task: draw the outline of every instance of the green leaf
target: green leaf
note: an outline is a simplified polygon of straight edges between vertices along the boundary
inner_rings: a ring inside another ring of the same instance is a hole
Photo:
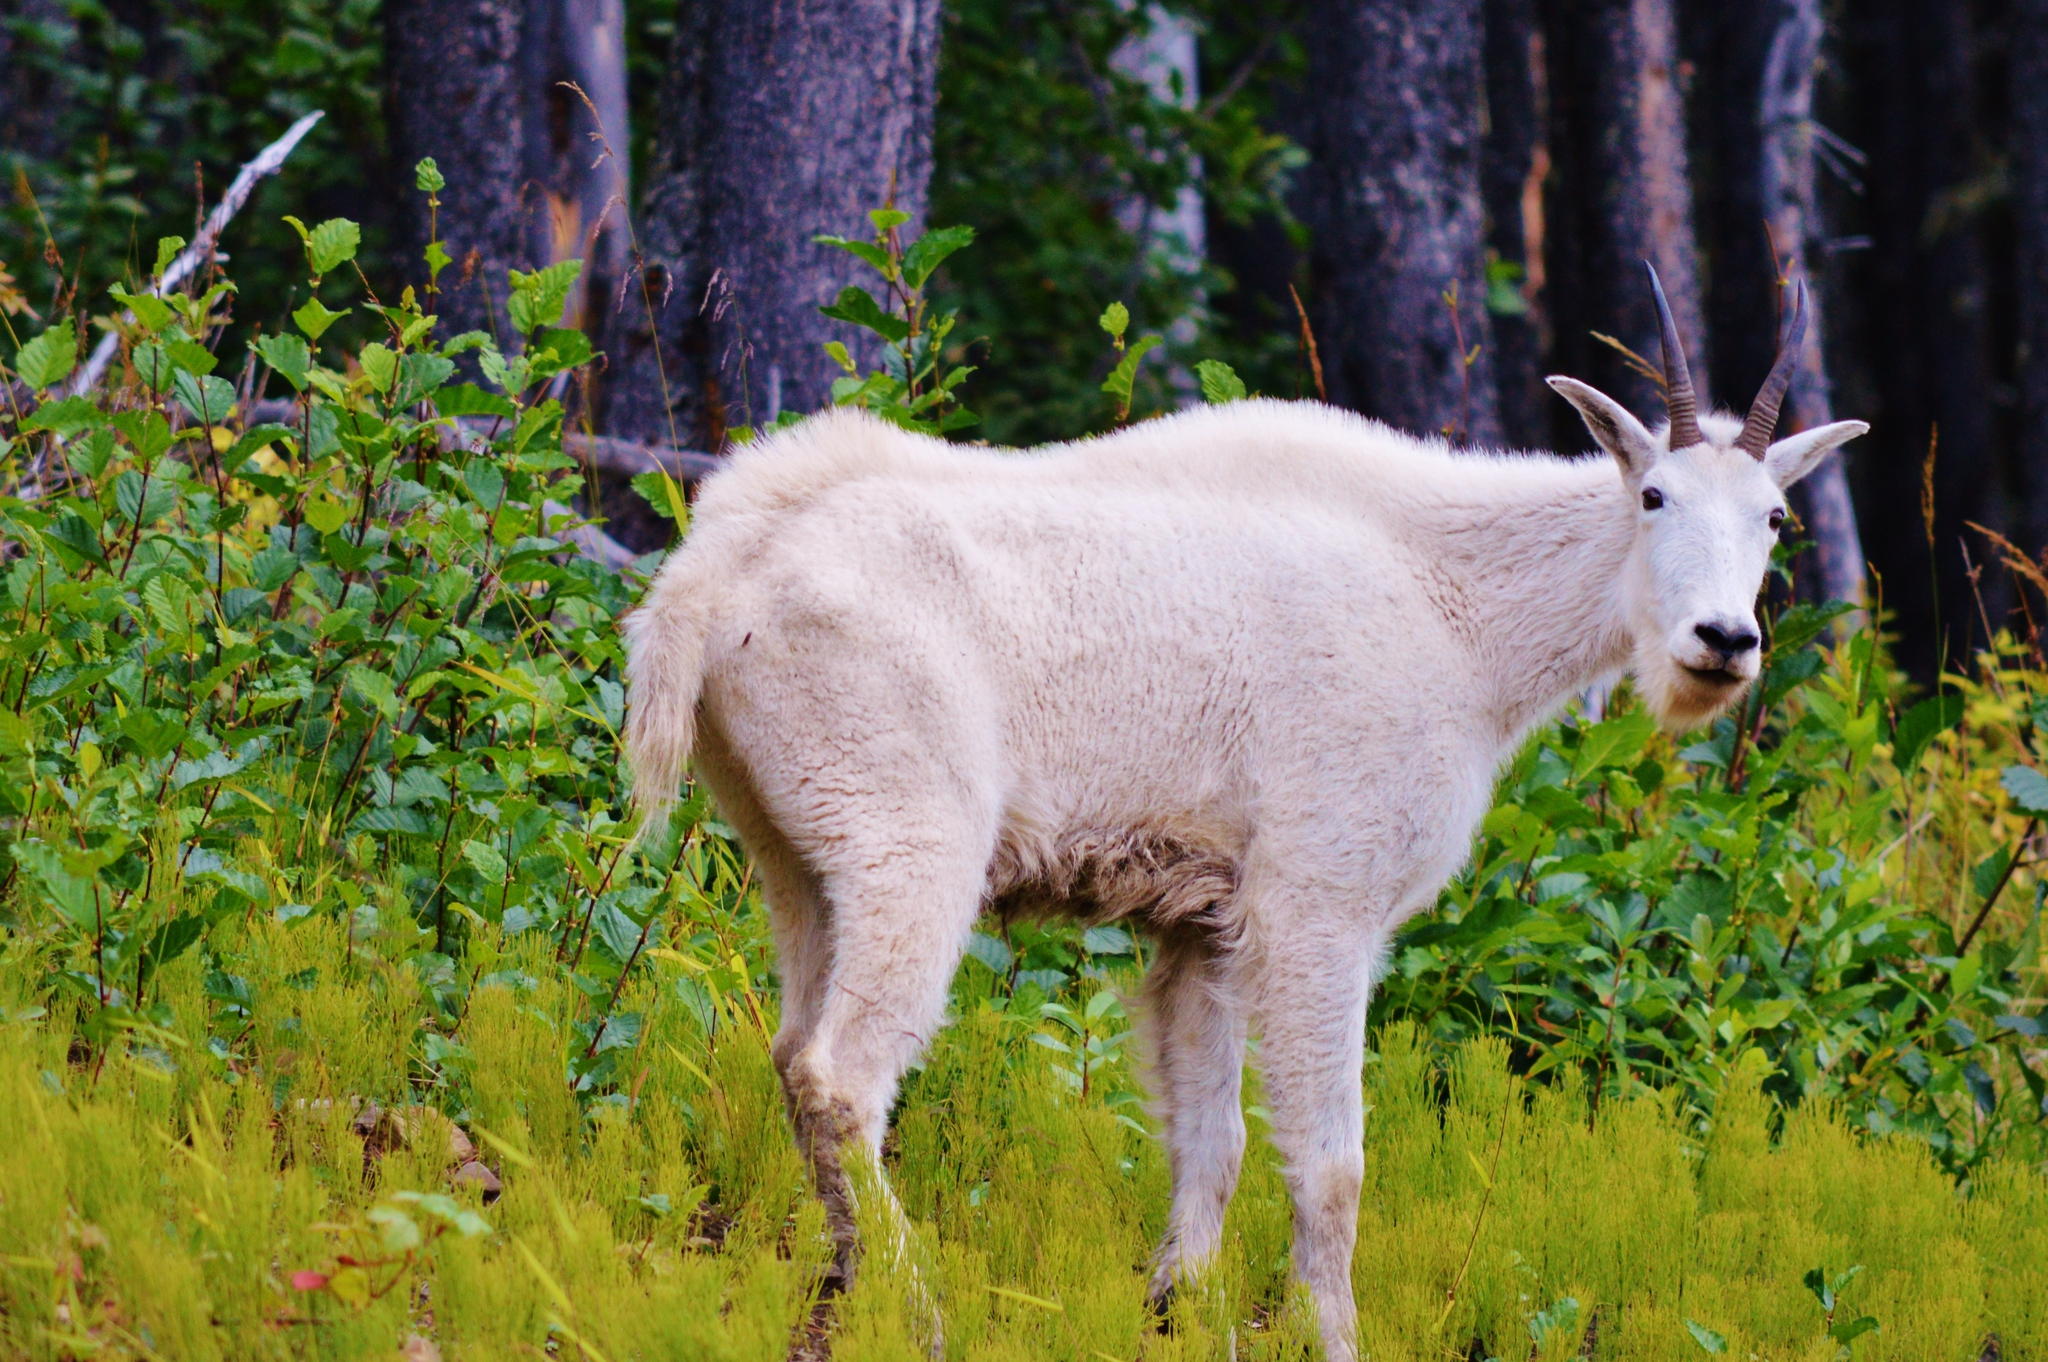
[[[508,312],[515,326],[522,334],[530,334],[545,326],[558,326],[571,287],[580,273],[582,263],[579,258],[557,262],[535,272],[510,271],[512,292],[507,302]]]
[[[423,260],[428,264],[430,272],[430,280],[438,281],[438,275],[453,261],[441,240],[436,240],[428,243],[423,253]]]
[[[194,420],[209,425],[221,425],[234,408],[234,388],[225,380],[211,375],[199,376],[181,370],[174,373],[173,386],[179,401],[191,414]]]
[[[1877,1319],[1872,1316],[1863,1316],[1850,1321],[1838,1323],[1828,1330],[1829,1336],[1840,1344],[1847,1345],[1863,1335],[1876,1330],[1880,1327]]]
[[[454,373],[455,363],[442,356],[430,353],[410,352],[400,357],[393,400],[403,407],[422,401],[437,390]]]
[[[486,415],[507,418],[516,417],[518,409],[512,401],[500,394],[491,392],[472,383],[464,382],[442,388],[435,396],[436,408],[442,416]]]
[[[311,271],[316,276],[324,276],[338,266],[354,258],[360,242],[360,230],[356,223],[344,218],[333,218],[322,222],[307,234],[306,247]]]
[[[1138,366],[1144,356],[1161,343],[1159,336],[1148,334],[1129,345],[1119,362],[1101,385],[1100,390],[1116,398],[1119,405],[1118,420],[1125,419],[1128,415]]]
[[[13,366],[20,377],[33,389],[42,391],[65,379],[74,369],[76,356],[76,334],[68,324],[61,324],[30,340],[17,352]]]
[[[1951,692],[1921,700],[1900,716],[1894,735],[1894,764],[1901,773],[1910,774],[1916,769],[1923,754],[1934,739],[1960,722],[1964,711],[1964,696]]]
[[[299,391],[304,391],[311,362],[310,349],[305,340],[287,333],[262,336],[252,343],[252,348],[266,364]]]
[[[860,287],[849,285],[842,289],[834,303],[819,308],[820,313],[827,317],[848,322],[878,333],[890,341],[900,343],[909,336],[909,322],[883,310],[873,297]]]
[[[1727,1352],[1727,1342],[1725,1336],[1688,1318],[1684,1320],[1685,1326],[1697,1345],[1706,1353],[1717,1355]]]
[[[446,187],[445,178],[438,169],[435,159],[431,157],[424,157],[416,164],[415,171],[416,189],[431,194],[437,194]]]
[[[369,378],[374,390],[380,393],[389,392],[396,376],[398,355],[387,346],[376,341],[364,346],[358,356],[358,362],[364,374]]]
[[[655,469],[632,476],[630,480],[631,485],[657,515],[670,520],[676,519],[675,510],[677,500],[673,494],[674,481],[665,470]]]
[[[93,931],[98,925],[100,909],[92,880],[75,872],[60,853],[35,838],[17,842],[12,848],[13,858],[24,873],[41,886],[45,898],[75,925],[84,930]]]
[[[322,535],[332,534],[348,522],[351,512],[348,506],[338,501],[326,498],[320,498],[308,502],[304,509],[304,520]]]
[[[1128,327],[1130,318],[1128,309],[1122,302],[1111,302],[1099,317],[1099,324],[1103,330],[1120,343]]]
[[[877,232],[881,233],[909,222],[912,217],[909,213],[893,208],[882,208],[869,211],[868,215]]]
[[[317,342],[322,334],[338,319],[348,314],[353,309],[343,309],[338,312],[329,309],[315,296],[309,300],[292,314],[295,322],[311,341]]]
[[[172,235],[160,238],[158,242],[151,278],[160,279],[188,243],[184,237]]]
[[[48,429],[67,436],[86,428],[101,419],[101,413],[90,397],[81,394],[41,404],[25,417],[19,427],[23,433]],[[97,473],[97,469],[80,471]]]
[[[912,289],[921,288],[941,262],[973,242],[975,234],[973,228],[964,225],[931,230],[910,246],[904,255],[902,269],[905,283]]]
[[[1231,366],[1220,360],[1207,359],[1197,362],[1195,367],[1203,396],[1206,401],[1216,404],[1245,399],[1248,395],[1246,386]]]
[[[2001,783],[2021,810],[2036,815],[2048,815],[2048,777],[2036,768],[2023,765],[2014,765],[2003,769]]]
[[[828,234],[818,234],[811,239],[816,243],[836,247],[860,258],[887,277],[894,277],[895,265],[884,248],[874,243]]]
[[[174,310],[160,298],[146,292],[132,293],[117,285],[109,288],[109,294],[124,306],[147,331],[154,333],[169,325],[176,318]]]

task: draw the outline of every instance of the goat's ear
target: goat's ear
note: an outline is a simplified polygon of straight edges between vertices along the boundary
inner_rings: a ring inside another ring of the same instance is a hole
[[[1813,428],[1775,442],[1767,448],[1763,461],[1766,470],[1781,488],[1788,488],[1809,474],[1831,450],[1866,433],[1869,428],[1868,423],[1860,420],[1844,420]]]
[[[1625,476],[1631,480],[1640,477],[1657,450],[1654,440],[1646,428],[1618,402],[1588,385],[1568,377],[1552,376],[1545,381],[1576,408],[1596,442],[1618,461]]]

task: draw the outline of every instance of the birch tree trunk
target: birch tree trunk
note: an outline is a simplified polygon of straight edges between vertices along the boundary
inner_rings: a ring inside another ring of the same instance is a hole
[[[507,341],[502,321],[509,268],[532,268],[538,255],[533,214],[523,188],[527,184],[525,139],[531,102],[528,68],[521,51],[524,6],[514,0],[414,0],[385,7],[390,141],[406,207],[401,232],[409,267],[415,269],[428,239],[425,207],[411,186],[413,165],[422,157],[433,156],[447,183],[440,195],[440,234],[454,263],[441,277],[440,334],[484,329]]]
[[[1710,399],[1709,348],[1694,226],[1683,93],[1679,85],[1676,28],[1672,0],[1545,0],[1545,28],[1559,170],[1550,207],[1558,338],[1552,364],[1607,391],[1653,424],[1662,410],[1662,389],[1592,333],[1611,335],[1654,364],[1658,353],[1658,321],[1640,262],[1655,264],[1691,360],[1691,373],[1703,405]]]
[[[822,345],[835,338],[860,348],[850,328],[817,315],[847,283],[876,284],[853,257],[812,241],[818,232],[870,238],[868,211],[890,201],[913,216],[904,233],[921,232],[930,172],[938,34],[938,0],[814,0],[803,6],[688,0],[681,3],[656,157],[640,217],[645,269],[614,318],[607,423],[615,433],[680,446],[718,450],[730,426],[764,424],[783,410],[808,411],[826,403],[836,368]]]
[[[1819,0],[1783,0],[1764,68],[1759,120],[1762,146],[1759,164],[1762,198],[1783,271],[1788,278],[1813,280],[1812,264],[1822,248],[1815,180],[1813,82],[1825,29]],[[1794,496],[1803,501],[1802,516],[1813,543],[1823,596],[1862,605],[1866,600],[1865,562],[1855,512],[1840,455],[1830,457],[1801,483]],[[1832,387],[1825,361],[1826,301],[1818,287],[1809,286],[1808,324],[1799,364],[1784,409],[1780,433],[1791,433],[1833,421]]]
[[[1364,6],[1343,0],[1310,0],[1303,23],[1312,116],[1313,311],[1330,398],[1412,432],[1494,445],[1502,438],[1490,330],[1484,304],[1484,220],[1480,204],[1478,110],[1483,80],[1479,0],[1389,0]]]

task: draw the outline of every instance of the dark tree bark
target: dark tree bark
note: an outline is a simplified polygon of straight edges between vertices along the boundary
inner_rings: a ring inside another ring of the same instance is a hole
[[[526,192],[526,131],[533,102],[529,69],[521,50],[524,6],[512,0],[415,0],[385,7],[390,140],[398,174],[406,188],[407,214],[399,237],[415,263],[428,240],[424,198],[411,191],[413,165],[422,157],[434,157],[447,183],[440,196],[440,235],[455,263],[441,275],[442,293],[436,307],[444,336],[475,329],[496,333],[504,343],[503,305],[509,268],[533,268],[540,254],[534,207]]]
[[[1975,32],[1968,6],[1926,6],[1910,0],[1870,0],[1845,12],[1843,52],[1853,103],[1849,139],[1868,151],[1868,250],[1841,258],[1856,269],[1855,284],[1840,290],[1835,304],[1858,307],[1856,324],[1837,328],[1835,341],[1860,340],[1867,374],[1844,401],[1844,413],[1873,421],[1873,432],[1845,455],[1862,490],[1865,539],[1882,580],[1884,603],[1902,618],[1897,656],[1917,676],[1930,680],[1943,660],[1965,657],[1972,637],[1981,638],[1980,612],[1968,579],[1965,553],[1981,564],[1985,547],[1964,521],[2002,526],[2004,505],[1994,415],[1986,248],[1970,188],[1990,174],[1990,155],[1977,139],[1979,88],[1973,67]],[[1938,427],[1931,537],[1921,519],[1921,469]],[[1986,578],[1987,613],[2000,617],[1999,583]]]
[[[1783,273],[1789,278],[1812,279],[1811,264],[1825,249],[1816,189],[1814,79],[1825,29],[1819,0],[1788,0],[1778,6],[1776,30],[1766,53],[1758,118],[1762,146],[1758,162],[1761,196]],[[1865,561],[1856,518],[1840,456],[1833,456],[1808,476],[1798,490],[1802,518],[1813,541],[1820,588],[1826,598],[1865,603]],[[1809,288],[1809,320],[1799,364],[1781,419],[1780,433],[1791,433],[1833,421],[1832,385],[1824,358],[1827,306],[1818,287]]]
[[[2037,557],[2048,549],[2048,0],[2015,0],[2009,57],[2010,160],[2014,214],[2016,266],[2012,292],[2017,312],[2016,370],[2019,405],[2015,467],[2022,479],[2016,539]]]
[[[1671,0],[1543,0],[1558,171],[1550,206],[1557,369],[1596,385],[1653,423],[1662,408],[1662,389],[1592,333],[1611,335],[1654,364],[1658,354],[1656,312],[1641,269],[1643,259],[1655,264],[1691,358],[1691,374],[1703,404],[1710,398],[1709,345],[1702,298],[1674,14]]]
[[[523,47],[529,66],[528,89],[534,101],[525,131],[528,183],[545,187],[544,255],[548,260],[582,259],[583,269],[565,312],[565,325],[592,327],[618,289],[630,259],[626,219],[631,207],[628,164],[631,144],[628,105],[624,0],[546,0],[528,7]]]
[[[670,444],[717,450],[731,425],[764,423],[783,410],[806,411],[825,404],[837,369],[821,347],[832,338],[859,347],[851,328],[817,314],[847,283],[876,283],[850,255],[812,242],[815,233],[871,237],[867,211],[890,201],[913,216],[904,233],[920,232],[930,172],[937,52],[938,0],[815,0],[804,6],[685,1],[680,7],[662,129],[641,215],[645,269],[615,317],[607,423],[615,433]]]
[[[1496,376],[1505,439],[1519,447],[1548,448],[1557,432],[1557,398],[1542,382],[1550,338],[1545,312],[1547,275],[1544,188],[1549,172],[1548,90],[1543,43],[1534,0],[1493,0],[1485,6],[1484,60],[1487,121],[1482,151],[1480,180],[1491,257],[1522,276],[1515,290],[1521,308],[1491,311]]]
[[[1484,224],[1478,192],[1482,45],[1479,0],[1390,0],[1365,6],[1342,0],[1311,0],[1302,29],[1309,55],[1307,85],[1314,116],[1310,174],[1314,238],[1312,307],[1331,399],[1416,433],[1447,432],[1475,443],[1498,444],[1501,434],[1490,326],[1484,304]],[[1443,295],[1455,290],[1457,326]]]

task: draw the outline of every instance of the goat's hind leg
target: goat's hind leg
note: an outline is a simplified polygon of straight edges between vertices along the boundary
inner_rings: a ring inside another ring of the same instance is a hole
[[[987,839],[974,838],[901,847],[845,867],[824,866],[819,877],[830,906],[830,963],[814,1023],[802,1048],[790,1057],[785,1074],[797,1136],[809,1161],[836,1245],[836,1265],[849,1278],[857,1251],[854,1192],[848,1158],[866,1156],[878,1164],[888,1115],[901,1077],[943,1018],[950,984],[980,905],[988,860]]]
[[[1149,1053],[1149,1075],[1171,1169],[1172,1201],[1167,1228],[1158,1248],[1148,1294],[1155,1309],[1163,1309],[1178,1280],[1207,1264],[1221,1243],[1225,1214],[1238,1178],[1245,1138],[1240,1088],[1245,1046],[1245,1018],[1215,944],[1205,936],[1181,931],[1168,934],[1149,974],[1143,1022]]]

